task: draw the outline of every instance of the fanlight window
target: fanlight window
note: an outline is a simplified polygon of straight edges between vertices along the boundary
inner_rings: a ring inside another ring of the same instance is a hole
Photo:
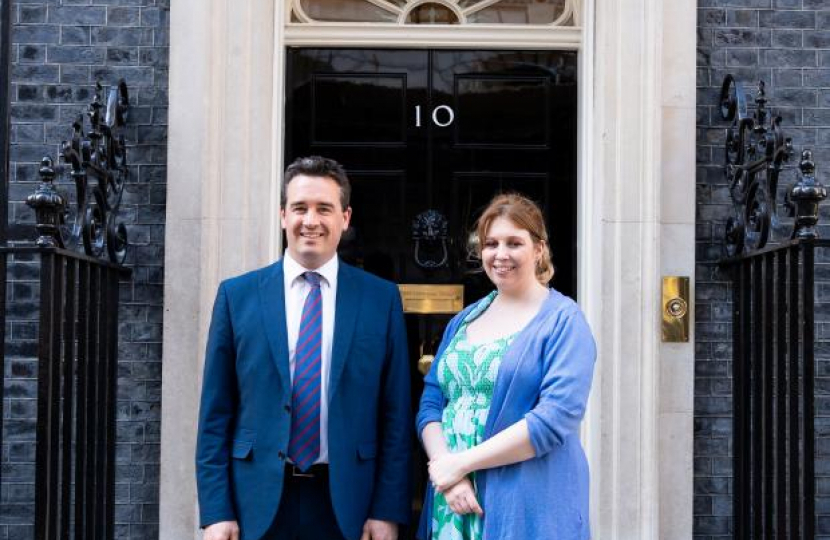
[[[574,26],[580,0],[291,0],[291,23],[367,22],[408,25],[441,24],[495,24],[528,25]]]

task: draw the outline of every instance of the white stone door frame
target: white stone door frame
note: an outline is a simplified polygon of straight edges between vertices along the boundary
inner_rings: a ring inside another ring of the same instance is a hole
[[[285,13],[274,0],[178,0],[171,4],[171,49],[162,408],[160,539],[177,540],[198,536],[193,461],[203,350],[216,287],[220,279],[271,262],[279,253],[279,185],[282,167],[285,44],[332,46],[576,49],[580,52],[578,272],[580,300],[598,340],[599,356],[584,437],[592,472],[592,525],[595,538],[601,540],[687,538],[692,536],[693,344],[663,344],[660,340],[660,286],[662,274],[694,277],[696,2],[689,0],[674,1],[668,14],[659,0],[588,0],[583,6],[581,30],[524,28],[515,33],[478,28],[371,28],[364,25],[285,26]]]

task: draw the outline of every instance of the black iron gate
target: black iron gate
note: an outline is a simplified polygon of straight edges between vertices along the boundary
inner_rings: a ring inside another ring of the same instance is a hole
[[[113,539],[116,390],[117,375],[119,279],[130,275],[128,269],[108,262],[58,248],[15,247],[0,249],[4,266],[27,264],[39,266],[38,380],[37,403],[35,494],[35,539],[71,539]],[[3,273],[1,285],[7,284]]]
[[[815,370],[815,255],[827,261],[830,256],[830,240],[807,240],[794,241],[729,260],[725,265],[731,271],[733,288],[733,437],[734,481],[733,502],[736,539],[766,538],[813,539],[815,531],[815,429],[814,392]]]

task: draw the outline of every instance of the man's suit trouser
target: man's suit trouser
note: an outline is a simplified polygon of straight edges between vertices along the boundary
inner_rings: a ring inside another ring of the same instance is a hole
[[[313,477],[294,476],[291,466],[287,467],[280,506],[273,524],[262,540],[346,540],[338,526],[331,502],[328,475],[318,473]],[[311,470],[319,470],[320,466],[314,466]]]

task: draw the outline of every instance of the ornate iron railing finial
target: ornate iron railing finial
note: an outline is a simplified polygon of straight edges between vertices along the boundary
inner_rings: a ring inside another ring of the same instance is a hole
[[[786,204],[789,210],[790,216],[795,218],[794,227],[791,238],[808,239],[813,239],[819,236],[816,226],[819,218],[819,205],[821,201],[827,198],[827,189],[815,178],[815,165],[813,158],[812,151],[804,149],[799,167],[800,171],[800,178],[791,188],[786,197]]]
[[[59,243],[59,236],[60,216],[66,205],[66,200],[54,186],[55,171],[51,157],[44,157],[41,162],[39,173],[41,177],[41,183],[35,192],[27,197],[26,204],[34,209],[36,214],[36,228],[39,234],[35,244],[42,247],[57,247]]]

